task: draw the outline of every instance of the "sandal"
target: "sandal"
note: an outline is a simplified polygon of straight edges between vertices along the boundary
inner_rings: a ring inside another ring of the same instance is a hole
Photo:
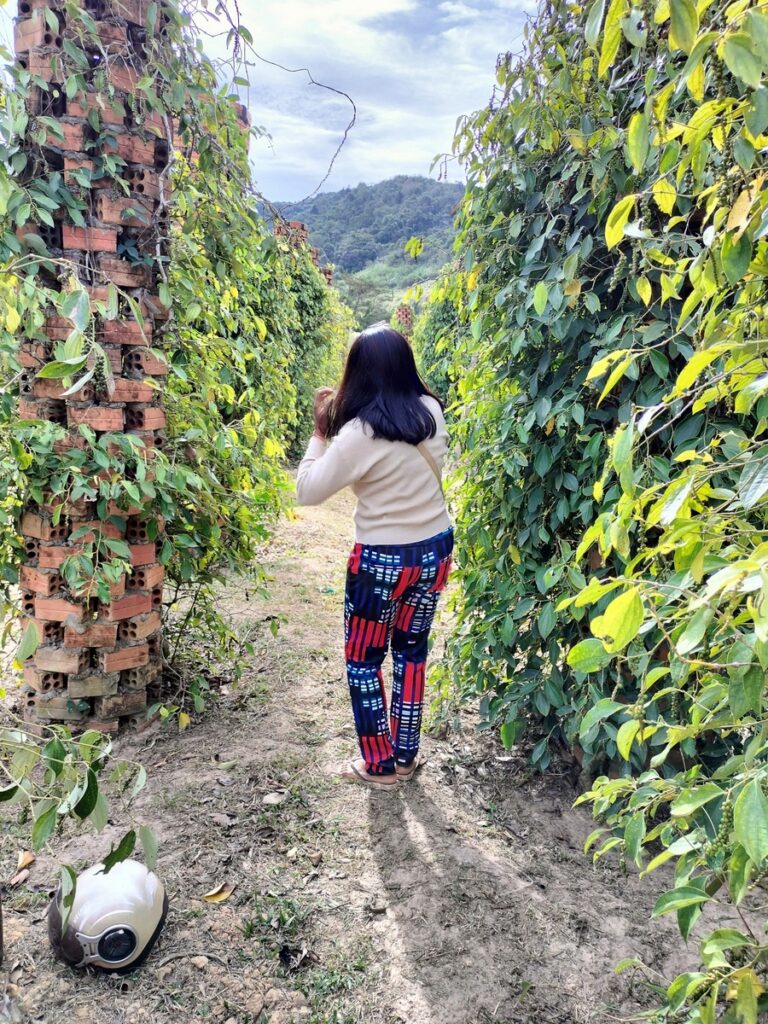
[[[402,766],[396,765],[396,776],[402,781],[409,781],[424,764],[426,764],[426,759],[422,759],[417,755],[413,762],[407,766]]]
[[[397,775],[376,776],[368,774],[365,770],[365,762],[361,759],[350,761],[346,767],[342,769],[341,774],[342,779],[349,783],[366,786],[373,789],[397,789]],[[381,781],[385,778],[394,780],[390,782]],[[362,770],[358,767],[362,765]]]

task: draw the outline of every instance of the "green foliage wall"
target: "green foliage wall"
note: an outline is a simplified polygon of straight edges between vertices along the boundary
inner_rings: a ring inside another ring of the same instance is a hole
[[[11,53],[1,53],[12,69],[0,95],[0,359],[5,386],[0,403],[0,567],[5,627],[12,628],[16,602],[13,588],[22,554],[17,525],[23,503],[49,495],[54,504],[84,498],[98,501],[99,517],[107,519],[107,503],[142,504],[147,515],[160,512],[166,522],[161,557],[176,595],[189,589],[204,605],[203,619],[216,621],[212,585],[228,570],[260,572],[254,557],[289,492],[283,463],[317,375],[336,359],[347,316],[312,266],[308,252],[290,252],[273,238],[260,213],[259,198],[252,187],[244,133],[228,90],[220,88],[218,65],[202,55],[193,12],[164,4],[165,32],[148,40],[150,73],[137,84],[135,108],[180,120],[171,172],[175,206],[167,237],[169,262],[159,289],[161,301],[173,310],[173,342],[166,353],[170,366],[167,389],[168,442],[153,463],[154,479],[134,479],[142,454],[122,442],[118,453],[86,428],[81,428],[83,447],[61,450],[65,429],[45,422],[18,422],[18,347],[25,339],[42,339],[44,318],[54,312],[73,317],[73,330],[57,358],[71,359],[72,371],[64,384],[76,386],[94,360],[103,360],[93,314],[141,316],[136,302],[112,286],[108,300],[91,308],[60,251],[49,251],[40,235],[31,235],[26,249],[13,232],[20,226],[50,225],[54,216],[82,225],[91,181],[107,170],[129,193],[117,160],[102,143],[109,131],[95,109],[90,119],[95,169],[78,170],[70,182],[57,172],[43,174],[19,142],[30,130],[37,146],[58,145],[56,118],[38,117],[31,123],[23,102],[28,90],[47,86],[13,64]],[[67,95],[85,87],[86,74],[104,100],[119,103],[103,70],[87,71],[84,50],[67,41],[63,87]],[[86,547],[83,557],[71,566],[71,585],[105,586],[122,568],[119,556],[107,560]],[[70,21],[82,20],[83,46],[101,47],[88,16],[73,8]]]
[[[458,344],[459,333],[463,330],[456,301],[448,293],[450,284],[435,286],[414,324],[412,343],[417,360],[425,379],[434,392],[444,401],[449,401],[452,396],[451,382],[448,373],[447,361]]]
[[[468,168],[469,184],[459,222],[468,335],[449,364],[457,389],[457,427],[463,450],[458,504],[461,596],[451,669],[466,693],[482,693],[485,712],[509,745],[528,728],[539,738],[532,758],[546,766],[552,741],[562,740],[595,769],[609,759],[619,766],[619,777],[599,776],[586,796],[602,823],[589,840],[597,858],[614,849],[645,871],[673,864],[675,884],[658,899],[653,915],[675,913],[685,939],[710,899],[738,904],[760,897],[768,865],[768,738],[766,734],[768,647],[768,485],[766,337],[768,89],[768,15],[761,3],[661,0],[633,8],[625,0],[595,1],[588,10],[561,2],[544,4],[528,32],[523,59],[499,61],[495,102],[463,123],[455,149]],[[694,966],[671,981],[656,1019],[701,1024],[755,1022],[766,1009],[765,935],[743,918],[742,928],[718,927],[701,937]]]
[[[289,372],[296,396],[295,421],[287,435],[286,446],[289,457],[295,459],[302,455],[307,441],[313,430],[313,398],[315,389],[322,386],[334,386],[340,377],[353,326],[353,313],[341,300],[337,291],[329,287],[320,272],[312,263],[307,248],[297,250],[287,246],[283,256],[290,270],[290,293],[295,306],[295,326],[291,331],[291,357]]]

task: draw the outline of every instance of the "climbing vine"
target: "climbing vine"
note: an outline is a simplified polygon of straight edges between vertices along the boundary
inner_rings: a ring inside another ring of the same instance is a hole
[[[632,7],[627,0],[595,1],[588,10],[558,2],[544,4],[527,32],[524,56],[500,59],[493,102],[459,126],[454,149],[468,169],[469,183],[459,221],[464,317],[470,331],[449,358],[463,458],[459,473],[460,617],[450,669],[467,693],[481,694],[488,724],[498,725],[505,744],[534,730],[533,760],[545,767],[553,742],[569,746],[596,779],[586,796],[602,823],[587,843],[598,858],[615,849],[647,873],[665,862],[675,865],[674,886],[660,896],[654,914],[674,913],[686,939],[708,902],[741,906],[741,927],[717,927],[699,939],[699,967],[672,980],[658,1020],[755,1022],[766,1007],[766,942],[748,914],[768,867],[766,701],[768,574],[765,507],[768,493],[765,283],[767,270],[768,14],[761,3],[664,0]],[[618,767],[618,778],[598,774],[608,761]]]

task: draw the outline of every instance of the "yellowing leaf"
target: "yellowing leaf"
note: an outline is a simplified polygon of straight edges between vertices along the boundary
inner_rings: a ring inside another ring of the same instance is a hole
[[[636,194],[631,194],[621,199],[614,207],[606,220],[605,231],[605,238],[609,249],[614,247],[623,239],[623,230],[635,205]]]
[[[703,100],[706,82],[706,76],[703,64],[698,64],[695,69],[691,72],[687,79],[687,87],[692,98],[698,103]]]
[[[616,745],[619,752],[623,759],[627,761],[629,760],[632,744],[641,727],[642,722],[632,719],[621,724],[616,737]]]
[[[661,211],[667,214],[671,214],[674,208],[677,195],[676,191],[672,184],[665,178],[661,178],[652,186],[652,193],[654,200]]]
[[[563,289],[565,295],[570,296],[577,296],[580,294],[582,285],[580,280],[576,279],[568,282]]]
[[[548,297],[548,290],[546,286],[543,282],[539,282],[536,286],[533,297],[533,303],[535,311],[540,315],[543,313],[547,303]]]
[[[609,376],[607,381],[599,398],[597,404],[599,406],[615,385],[622,377],[634,360],[634,356],[630,355],[619,363],[613,370]]]
[[[21,319],[20,315],[15,307],[9,306],[7,309],[5,323],[6,328],[9,333],[14,333],[20,325]]]
[[[640,174],[645,164],[650,146],[650,132],[648,118],[644,112],[636,112],[632,117],[629,124],[627,135],[627,145],[630,161],[636,173]]]
[[[609,353],[597,360],[591,367],[585,380],[589,381],[600,377],[616,362],[626,356],[627,350],[619,350]]]
[[[229,898],[235,890],[236,884],[225,882],[203,895],[203,900],[209,903],[217,903],[222,902]]]
[[[630,588],[610,602],[602,615],[596,617],[590,625],[591,632],[603,641],[607,653],[615,653],[623,649],[635,638],[644,620],[644,608],[638,591],[634,588]]]
[[[621,21],[627,12],[628,8],[627,0],[612,0],[606,19],[598,68],[598,76],[603,77],[614,62],[620,46],[622,38]]]
[[[652,287],[650,282],[647,277],[643,275],[635,282],[636,289],[641,299],[647,307],[651,303],[652,297]]]
[[[191,721],[190,715],[185,712],[180,712],[178,721],[179,727],[179,731],[183,731],[190,725]]]

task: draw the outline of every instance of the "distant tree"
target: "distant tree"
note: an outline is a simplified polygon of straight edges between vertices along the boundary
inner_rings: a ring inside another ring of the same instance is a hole
[[[360,270],[376,258],[376,244],[372,234],[368,231],[362,230],[357,230],[342,239],[337,247],[337,262],[347,270],[352,271]]]

